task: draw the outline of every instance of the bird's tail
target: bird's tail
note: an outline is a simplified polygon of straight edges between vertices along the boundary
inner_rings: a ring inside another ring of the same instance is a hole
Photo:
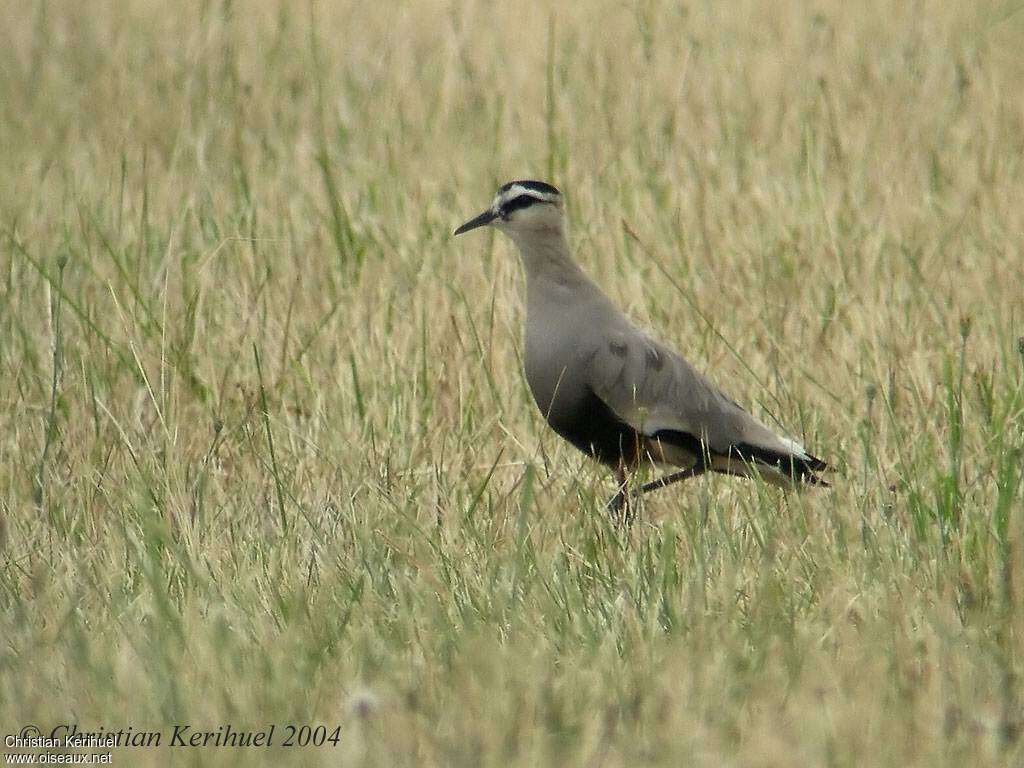
[[[766,482],[785,487],[806,485],[830,487],[829,483],[817,474],[830,468],[826,462],[808,453],[795,443],[786,440],[785,448],[791,450],[778,450],[742,443],[731,448],[728,455],[712,457],[712,467],[715,471],[730,474],[749,475],[755,473],[761,476]]]

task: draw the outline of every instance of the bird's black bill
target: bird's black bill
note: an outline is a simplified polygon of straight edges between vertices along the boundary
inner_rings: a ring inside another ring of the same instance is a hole
[[[489,209],[479,215],[463,224],[454,231],[453,236],[456,236],[477,228],[487,225],[495,219],[497,215],[494,211]]]

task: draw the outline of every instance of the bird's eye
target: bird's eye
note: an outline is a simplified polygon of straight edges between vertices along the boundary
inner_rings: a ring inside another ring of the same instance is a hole
[[[501,204],[499,214],[503,220],[508,221],[513,211],[525,208],[544,202],[530,195],[519,195],[514,198],[506,201]]]

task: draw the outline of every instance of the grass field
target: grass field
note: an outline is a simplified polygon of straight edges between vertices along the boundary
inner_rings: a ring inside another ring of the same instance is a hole
[[[1024,11],[1004,2],[821,2],[355,3],[0,0],[0,720],[4,733],[75,723],[80,731],[161,731],[160,748],[115,748],[113,765],[622,766],[1000,766],[1024,762],[1022,468],[1024,452]],[[491,232],[451,240],[451,229],[485,206],[500,182],[522,177],[550,180],[566,191],[573,249],[621,307],[728,387],[731,395],[835,465],[834,489],[796,495],[729,478],[705,478],[646,498],[640,523],[622,536],[601,512],[612,486],[608,476],[546,430],[521,377],[522,274],[512,245]],[[200,731],[276,729],[274,748],[170,747],[173,724]],[[338,746],[280,747],[287,724],[339,728]]]

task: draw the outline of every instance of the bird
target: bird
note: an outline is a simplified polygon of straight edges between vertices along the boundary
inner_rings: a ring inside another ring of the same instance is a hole
[[[453,237],[489,225],[509,237],[518,249],[525,275],[526,295],[524,372],[530,391],[547,424],[565,440],[614,472],[618,490],[607,506],[616,519],[628,522],[633,517],[627,491],[632,473],[651,466],[670,466],[677,470],[641,486],[638,495],[710,472],[743,477],[758,476],[770,484],[790,488],[829,485],[820,475],[829,465],[789,437],[777,434],[744,409],[679,354],[652,337],[623,314],[572,257],[566,233],[564,197],[557,187],[543,181],[517,180],[501,185],[488,209],[454,229]]]

